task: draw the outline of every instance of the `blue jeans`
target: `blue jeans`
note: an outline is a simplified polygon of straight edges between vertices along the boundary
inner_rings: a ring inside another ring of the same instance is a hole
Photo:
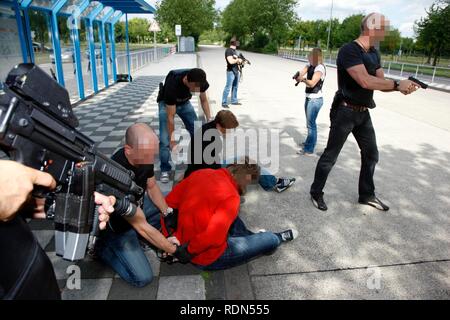
[[[231,104],[238,103],[238,101],[237,94],[239,82],[239,76],[240,78],[239,72],[234,73],[233,71],[227,71],[227,80],[226,85],[223,92],[222,105],[228,104],[227,103],[228,96],[230,92],[230,89],[232,93],[231,96]]]
[[[166,172],[171,171],[170,158],[171,160],[170,149],[170,139],[168,131],[167,118],[166,105],[164,101],[159,102],[159,112],[160,148],[159,153],[160,151],[161,172]],[[184,124],[186,129],[190,134],[192,139],[195,129],[195,123],[198,119],[197,115],[191,103],[189,101],[181,105],[176,107],[176,114],[180,117]]]
[[[242,220],[238,216],[230,228],[227,241],[227,248],[223,254],[213,263],[207,266],[195,265],[203,270],[220,270],[234,267],[245,263],[264,254],[272,253],[281,243],[281,239],[275,234],[271,232],[266,232],[254,233],[248,230]]]
[[[270,191],[274,189],[278,181],[278,178],[277,178],[273,175],[266,169],[262,167],[261,168],[261,173],[258,182],[261,187],[266,191]],[[222,164],[222,167],[225,168],[230,164],[236,162],[236,159],[232,161],[225,161],[225,164]]]
[[[305,103],[305,112],[307,121],[308,135],[304,147],[304,151],[309,153],[313,153],[317,142],[317,129],[316,120],[319,112],[323,104],[323,98],[306,98]]]
[[[107,265],[111,267],[123,280],[132,285],[138,287],[143,287],[149,284],[153,278],[153,273],[150,264],[141,247],[137,233],[133,228],[123,233],[118,234],[108,230],[105,235],[98,239],[96,247],[96,252],[101,260]],[[158,230],[161,228],[160,221],[160,212],[148,197],[149,196],[145,195],[144,202],[144,212],[148,222]]]

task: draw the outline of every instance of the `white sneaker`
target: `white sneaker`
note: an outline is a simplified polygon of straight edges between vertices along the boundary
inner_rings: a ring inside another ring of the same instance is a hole
[[[161,172],[160,182],[161,181],[163,183],[168,183],[170,179],[169,180],[170,176],[169,172]]]

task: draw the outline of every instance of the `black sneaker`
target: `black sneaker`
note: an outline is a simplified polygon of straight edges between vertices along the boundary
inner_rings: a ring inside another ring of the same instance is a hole
[[[325,202],[324,203],[323,195],[311,195],[311,200],[314,206],[320,210],[325,211],[327,211],[327,206]]]
[[[280,238],[282,242],[288,242],[293,240],[297,238],[299,234],[297,230],[293,229],[288,229],[288,230],[278,233],[276,233]]]
[[[277,183],[275,187],[275,190],[279,193],[280,193],[286,190],[294,184],[296,180],[295,178],[279,178]]]
[[[381,211],[388,211],[389,209],[390,208],[386,205],[380,200],[375,196],[372,197],[365,200],[359,200],[359,203],[371,206]]]
[[[229,105],[227,104],[222,104],[222,108],[224,108],[228,109],[229,107]]]
[[[232,103],[232,105],[240,106],[243,104],[239,102],[236,103]]]

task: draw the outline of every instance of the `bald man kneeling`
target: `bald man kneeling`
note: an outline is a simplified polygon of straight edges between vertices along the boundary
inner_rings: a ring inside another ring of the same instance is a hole
[[[156,182],[154,174],[154,158],[158,151],[159,142],[157,136],[149,126],[143,123],[139,123],[127,128],[125,146],[114,153],[112,159],[135,174],[135,182],[146,191],[147,195],[138,200],[139,205],[136,215],[130,218],[124,218],[120,216],[111,216],[107,229],[102,232],[96,246],[96,253],[101,260],[119,274],[123,280],[136,287],[143,287],[152,281],[153,273],[150,265],[139,242],[138,234],[155,246],[169,253],[175,254],[177,239],[167,239],[158,231],[160,227],[160,213],[166,214],[170,210]]]

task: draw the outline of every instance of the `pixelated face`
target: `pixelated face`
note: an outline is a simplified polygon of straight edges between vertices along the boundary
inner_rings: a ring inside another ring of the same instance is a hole
[[[308,57],[309,63],[313,66],[317,66],[319,63],[319,54],[318,52],[313,50],[309,55]]]
[[[368,18],[366,25],[367,25],[367,27],[368,31],[366,31],[371,39],[375,42],[380,42],[384,40],[387,33],[388,35],[390,26],[389,20],[387,20],[384,16],[377,14],[376,14]]]
[[[187,85],[191,92],[200,92],[201,90],[201,84],[197,82],[187,82]]]
[[[143,139],[138,142],[137,146],[133,147],[129,147],[129,152],[128,156],[132,159],[135,164],[139,165],[143,165],[154,164],[155,155],[157,155],[159,151],[158,143],[153,142],[148,139]]]

